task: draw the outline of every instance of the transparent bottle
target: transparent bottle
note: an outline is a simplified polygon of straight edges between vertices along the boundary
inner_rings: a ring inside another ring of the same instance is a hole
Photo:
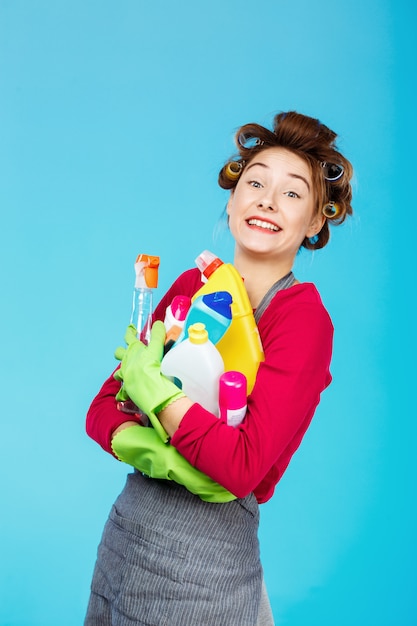
[[[137,336],[146,346],[149,342],[152,324],[153,304],[153,290],[157,287],[158,281],[158,271],[160,260],[158,256],[153,256],[145,254],[139,254],[134,265],[136,278],[133,294],[132,311],[130,321],[137,329]],[[123,412],[134,416],[141,421],[142,424],[148,425],[149,421],[147,416],[138,408],[134,402],[130,400],[117,402],[117,408]]]
[[[133,294],[132,311],[130,323],[136,327],[138,338],[147,345],[149,341],[152,324],[153,304],[153,290],[157,287],[158,281],[158,271],[160,260],[158,256],[154,256],[143,254],[139,254],[135,263],[135,272],[136,276]]]

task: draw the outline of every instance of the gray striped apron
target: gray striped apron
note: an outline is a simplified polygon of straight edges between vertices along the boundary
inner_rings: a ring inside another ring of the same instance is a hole
[[[136,471],[127,477],[126,486],[114,504],[104,530],[93,576],[90,601],[84,626],[256,626],[261,595],[262,575],[257,534],[259,519],[258,505],[253,494],[241,499],[219,504],[204,502],[181,486],[169,481],[150,479]]]
[[[128,476],[126,486],[114,504],[102,536],[92,581],[90,601],[84,626],[273,626],[274,622],[263,580],[258,541],[259,510],[254,494],[227,503],[217,504],[205,502],[174,482],[147,478],[136,470]],[[254,318],[257,322],[275,294],[293,284],[294,277],[291,271],[272,286],[257,308]]]

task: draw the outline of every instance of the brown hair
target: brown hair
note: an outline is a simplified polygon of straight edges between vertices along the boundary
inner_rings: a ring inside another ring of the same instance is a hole
[[[238,149],[238,154],[224,165],[219,174],[218,183],[224,189],[235,189],[240,176],[230,175],[230,163],[239,165],[232,165],[234,170],[241,168],[240,174],[255,156],[264,150],[273,147],[281,147],[293,152],[310,165],[316,198],[316,212],[320,213],[325,205],[333,202],[337,211],[333,217],[327,217],[321,230],[316,237],[310,239],[306,237],[301,245],[307,249],[320,249],[329,242],[329,221],[334,225],[340,225],[352,211],[351,203],[352,195],[351,180],[353,173],[352,165],[338,150],[335,143],[337,135],[317,119],[291,111],[278,114],[274,117],[272,131],[258,124],[247,124],[238,129],[235,135],[235,143]],[[343,167],[343,174],[338,180],[326,181],[323,172],[323,163]],[[246,146],[242,138],[252,138],[251,146]]]

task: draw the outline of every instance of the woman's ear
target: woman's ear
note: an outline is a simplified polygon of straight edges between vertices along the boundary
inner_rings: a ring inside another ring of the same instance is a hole
[[[313,237],[319,233],[323,227],[324,224],[326,220],[326,217],[320,212],[314,216],[312,220],[309,228],[306,234],[306,237],[309,238]]]
[[[230,193],[230,196],[226,206],[226,212],[228,216],[230,216],[232,201],[233,203],[234,189],[232,189]]]

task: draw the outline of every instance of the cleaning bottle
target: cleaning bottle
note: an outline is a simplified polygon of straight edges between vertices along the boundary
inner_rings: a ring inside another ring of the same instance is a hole
[[[242,278],[232,264],[225,263],[210,251],[205,250],[196,259],[197,266],[202,273],[202,278],[207,281],[193,296],[192,301],[202,295],[224,290],[229,292],[232,297],[232,321],[229,328],[225,333],[216,346],[224,361],[225,370],[233,370],[242,372],[246,376],[248,394],[252,391],[255,381],[259,363],[264,360],[264,354],[257,326],[253,315],[253,311]]]
[[[209,340],[207,331],[203,323],[195,323],[188,328],[188,338],[172,347],[163,358],[161,364],[161,372],[181,387],[184,392],[191,400],[200,404],[206,409],[217,416],[219,415],[218,399],[219,395],[219,379],[224,370],[224,364],[221,356],[214,344]]]
[[[173,298],[171,303],[167,308],[165,314],[164,323],[166,331],[166,336],[164,354],[174,345],[183,331],[185,321],[191,305],[191,300],[190,296],[178,295]]]
[[[153,303],[153,289],[157,288],[158,280],[158,271],[160,260],[158,256],[154,256],[143,254],[139,254],[135,263],[135,271],[136,277],[133,295],[132,312],[130,323],[136,326],[138,338],[147,345],[149,341],[152,323]]]
[[[217,344],[229,327],[232,320],[232,310],[231,312],[232,297],[230,293],[226,291],[217,291],[219,292],[210,293],[193,298],[193,301],[189,310],[181,333],[177,340],[177,344],[187,337],[189,327],[197,322],[204,323],[210,340],[213,344]]]
[[[247,383],[246,376],[242,373],[238,371],[226,371],[220,376],[219,383],[219,403],[220,419],[224,420],[229,425],[235,427],[241,423],[245,417],[247,406]]]
[[[160,260],[159,256],[153,256],[145,254],[138,254],[134,267],[136,276],[133,294],[132,310],[130,322],[137,328],[137,336],[143,343],[147,345],[149,341],[152,324],[153,302],[153,289],[157,288],[158,280],[158,271]],[[130,400],[117,403],[117,408],[121,411],[128,414],[133,415],[140,420],[143,425],[149,425],[148,417],[138,408],[134,402]]]

